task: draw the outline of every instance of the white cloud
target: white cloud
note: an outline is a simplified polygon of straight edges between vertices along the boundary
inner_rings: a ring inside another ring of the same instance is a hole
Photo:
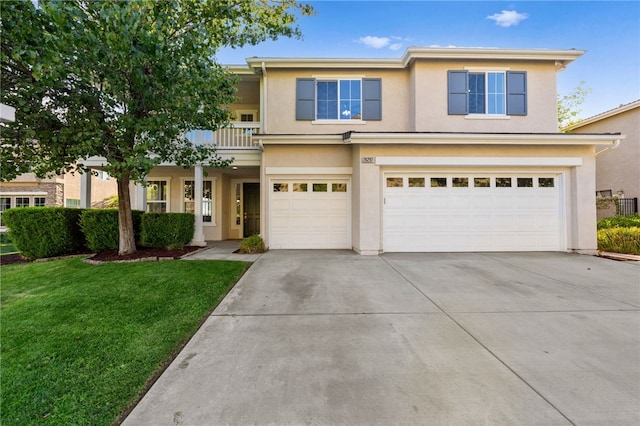
[[[505,10],[500,11],[502,12],[487,16],[487,19],[491,19],[495,21],[498,26],[504,27],[508,27],[513,26],[518,24],[522,21],[528,18],[528,14],[524,13],[520,13],[514,10],[511,11]]]
[[[396,51],[401,49],[402,47],[402,43],[394,43],[390,45],[389,44],[389,49],[393,51]]]
[[[389,45],[390,41],[389,37],[366,36],[360,38],[359,41],[360,43],[365,45],[365,46],[377,49],[383,48]]]

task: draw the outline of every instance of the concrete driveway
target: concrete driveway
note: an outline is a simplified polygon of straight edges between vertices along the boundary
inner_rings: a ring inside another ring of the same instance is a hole
[[[572,425],[640,425],[640,264],[562,253],[414,254],[389,254],[367,258],[347,251],[271,251],[254,264],[125,421],[125,425],[393,425]]]

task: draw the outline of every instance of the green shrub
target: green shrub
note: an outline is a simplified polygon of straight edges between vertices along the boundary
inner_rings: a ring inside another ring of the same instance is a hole
[[[181,249],[192,240],[194,232],[194,215],[187,213],[144,213],[142,217],[141,244],[145,246],[160,248],[175,249]]]
[[[75,253],[85,249],[85,239],[78,222],[83,209],[71,209],[59,207],[27,207],[7,210],[3,212],[3,220],[9,229],[10,237],[18,251],[27,258],[43,258]]]
[[[602,229],[597,232],[598,244],[598,250],[603,251],[618,253],[631,254],[640,255],[640,227],[631,227],[627,228],[619,227]]]
[[[80,219],[80,225],[86,239],[88,248],[93,251],[98,252],[118,249],[119,245],[119,234],[118,213],[118,209],[90,209],[83,212]],[[135,242],[140,240],[142,216],[144,212],[136,210],[132,211]]]
[[[11,243],[11,239],[9,233],[7,232],[3,232],[1,233],[0,234],[0,243]]]
[[[640,215],[636,214],[631,216],[616,216],[602,219],[597,222],[597,230],[619,227],[625,228],[634,227],[640,227]]]
[[[247,254],[264,253],[266,249],[263,239],[257,234],[244,239],[241,241],[239,253]]]

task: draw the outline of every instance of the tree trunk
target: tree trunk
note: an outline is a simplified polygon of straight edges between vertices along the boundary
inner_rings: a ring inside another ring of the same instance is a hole
[[[135,236],[134,232],[132,216],[130,194],[129,190],[130,174],[126,173],[122,177],[117,179],[118,195],[118,203],[119,235],[119,255],[131,254],[136,252]]]

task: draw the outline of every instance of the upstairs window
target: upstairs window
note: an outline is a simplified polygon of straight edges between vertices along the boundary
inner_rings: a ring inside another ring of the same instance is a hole
[[[505,115],[505,74],[502,72],[488,72],[486,73],[468,73],[469,114],[494,114]]]
[[[297,78],[296,83],[296,120],[348,122],[355,120],[381,120],[382,113],[381,104],[381,79],[377,78],[349,79],[333,79]]]
[[[527,115],[527,104],[526,71],[505,71],[471,72],[470,71],[448,71],[448,115],[467,115],[472,114],[489,115]]]

